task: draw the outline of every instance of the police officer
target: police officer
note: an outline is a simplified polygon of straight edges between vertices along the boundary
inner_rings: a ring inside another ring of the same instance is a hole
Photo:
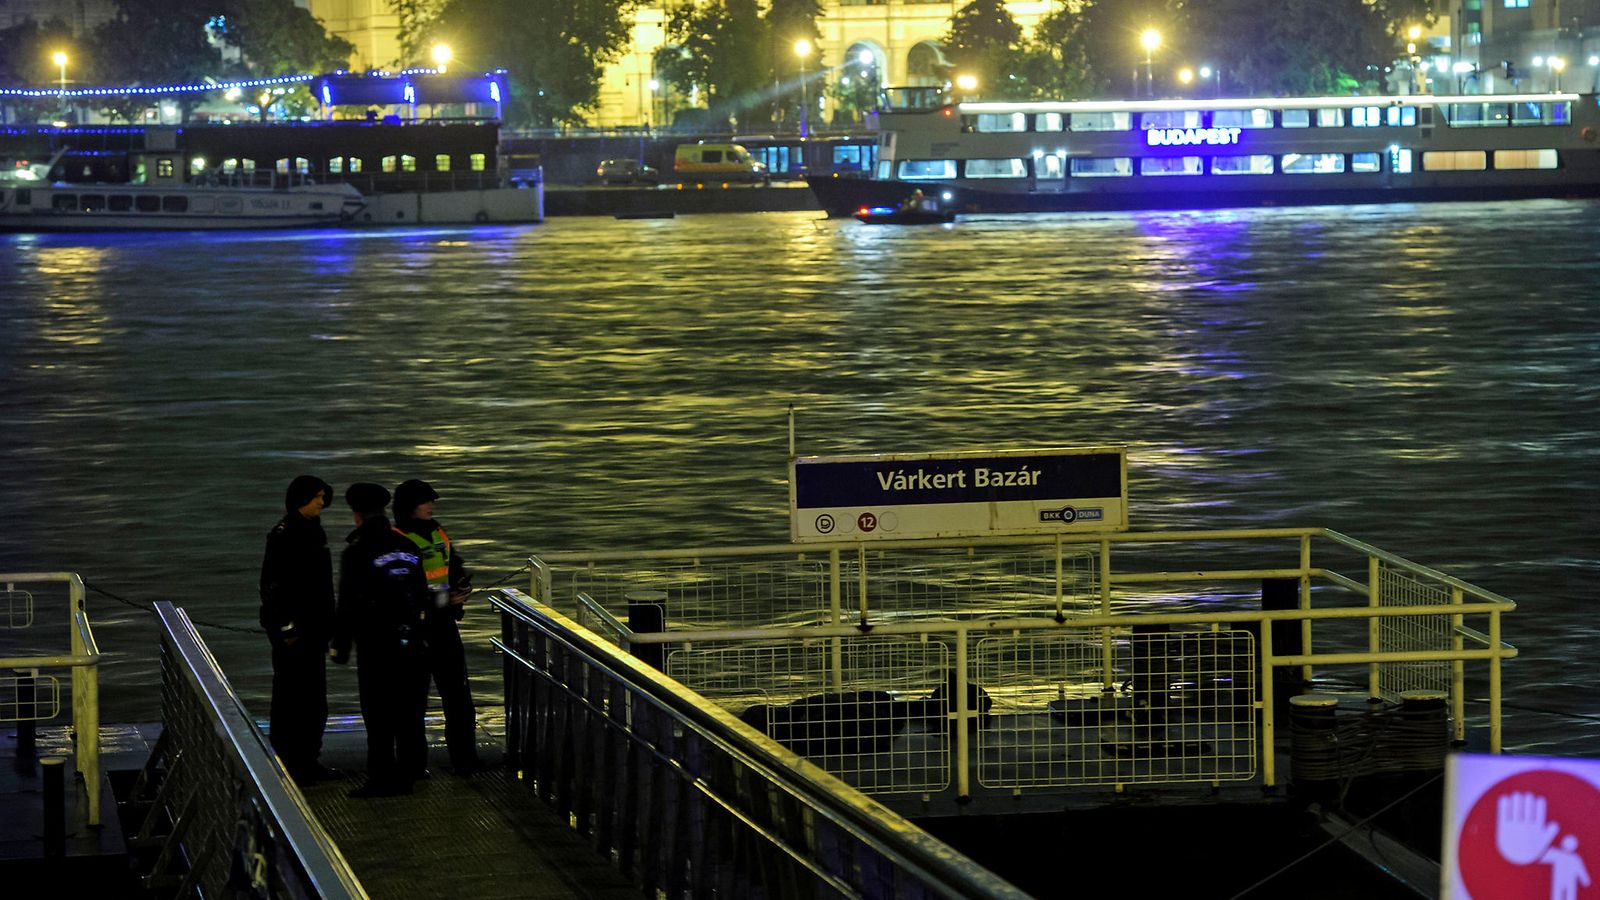
[[[471,578],[458,551],[440,523],[433,519],[433,506],[440,495],[424,480],[407,480],[396,487],[394,495],[395,528],[421,553],[433,601],[427,615],[428,664],[442,703],[446,726],[446,741],[453,770],[458,774],[469,774],[482,769],[475,742],[475,713],[463,646],[457,623],[464,617],[464,605],[470,594]]]
[[[339,775],[318,762],[327,720],[326,677],[327,650],[333,631],[335,607],[331,556],[319,515],[332,497],[332,486],[313,475],[299,475],[289,485],[285,494],[285,514],[268,534],[261,570],[259,621],[268,634],[273,672],[270,718],[270,742],[288,773],[302,784]]]
[[[423,628],[430,595],[417,547],[394,531],[383,511],[390,500],[388,491],[378,484],[356,483],[345,492],[356,526],[341,557],[337,626],[332,647],[334,662],[347,663],[352,639],[358,651],[358,681],[361,711],[367,730],[368,783],[350,793],[354,797],[377,797],[411,793],[414,777],[425,767],[426,745],[423,724],[426,703],[428,674]]]

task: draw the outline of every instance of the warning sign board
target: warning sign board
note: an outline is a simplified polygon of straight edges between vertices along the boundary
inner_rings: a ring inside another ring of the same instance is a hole
[[[1451,900],[1600,900],[1600,796],[1600,761],[1584,759],[1455,754],[1448,761],[1440,895]]]
[[[796,542],[846,541],[1088,531],[1125,530],[1128,526],[1126,452],[1123,446],[1030,450],[797,458],[790,463],[791,535]]]

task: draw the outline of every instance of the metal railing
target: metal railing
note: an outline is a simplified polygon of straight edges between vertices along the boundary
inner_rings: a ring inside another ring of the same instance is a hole
[[[625,648],[659,647],[670,675],[731,709],[805,708],[836,729],[886,732],[873,748],[812,743],[808,757],[869,793],[936,791],[951,782],[962,799],[978,784],[1003,791],[1074,786],[1248,780],[1277,784],[1278,686],[1309,682],[1319,671],[1353,667],[1369,697],[1397,703],[1406,691],[1431,690],[1447,696],[1454,741],[1466,740],[1466,665],[1486,668],[1488,748],[1501,749],[1501,664],[1517,651],[1501,641],[1501,617],[1516,605],[1497,594],[1327,529],[1286,529],[1088,534],[971,540],[549,554],[531,559],[534,598],[577,608],[580,619]],[[622,618],[629,593],[662,593],[670,612],[663,632],[632,631]],[[1286,608],[1257,608],[1253,590],[1286,586]],[[881,705],[816,711],[839,695],[857,703],[865,694]],[[1468,616],[1487,621],[1482,631],[1467,627]]]
[[[502,636],[493,643],[504,652],[508,763],[549,803],[650,896],[849,897],[1024,897],[1018,890],[883,807],[555,611],[516,591],[500,590],[490,600],[502,613]]]
[[[133,802],[151,801],[150,809],[131,845],[156,852],[152,870],[145,874],[145,887],[177,887],[173,896],[187,896],[197,887],[202,897],[224,896],[232,878],[249,880],[251,889],[278,897],[364,898],[368,895],[273,753],[185,612],[168,602],[156,602],[153,608],[161,628],[163,731],[156,748],[132,791]],[[173,872],[181,858],[187,870]]]
[[[72,573],[0,573],[0,582],[5,584],[10,612],[8,619],[14,627],[19,618],[13,606],[18,593],[25,595],[22,627],[32,626],[34,619],[32,591],[16,591],[17,584],[65,583],[68,590],[70,654],[0,658],[0,670],[30,670],[28,675],[9,677],[3,681],[16,693],[14,703],[0,705],[0,720],[51,719],[59,710],[59,684],[54,675],[43,677],[53,701],[45,705],[46,714],[40,714],[37,698],[41,675],[33,674],[37,669],[70,668],[75,767],[85,787],[88,824],[100,825],[99,693],[98,672],[100,653],[94,638],[86,606],[86,592],[82,577]],[[25,702],[22,696],[25,692],[35,694]]]

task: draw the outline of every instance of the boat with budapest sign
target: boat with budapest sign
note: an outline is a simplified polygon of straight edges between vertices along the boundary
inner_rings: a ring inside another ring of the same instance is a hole
[[[1600,196],[1600,109],[1593,94],[1437,95],[1047,102],[954,102],[939,88],[887,88],[878,116],[879,158],[870,178],[823,176],[807,179],[822,206],[835,217],[898,203],[916,190],[949,196],[948,205],[960,212],[1030,212],[1108,209],[1193,208],[1289,204],[1398,202]]]

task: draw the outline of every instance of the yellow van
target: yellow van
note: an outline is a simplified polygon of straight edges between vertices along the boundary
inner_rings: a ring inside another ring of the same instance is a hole
[[[700,143],[679,145],[675,150],[674,169],[677,175],[684,179],[766,181],[770,178],[765,164],[753,159],[747,149],[737,143]]]

